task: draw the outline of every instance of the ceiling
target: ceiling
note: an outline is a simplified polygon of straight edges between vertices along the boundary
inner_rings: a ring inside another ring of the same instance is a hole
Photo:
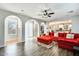
[[[48,21],[53,20],[64,17],[69,16],[79,15],[79,4],[77,3],[0,3],[0,9],[2,9],[14,12],[23,14],[37,19]],[[56,14],[51,15],[53,16],[49,18],[44,19],[46,18],[42,18],[41,16],[38,15],[41,13],[41,10],[44,10],[48,8],[52,8],[50,9]],[[70,13],[69,14],[69,12],[70,12]],[[71,14],[71,12],[72,12],[72,13]]]

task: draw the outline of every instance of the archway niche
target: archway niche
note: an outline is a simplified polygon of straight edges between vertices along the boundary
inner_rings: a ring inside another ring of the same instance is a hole
[[[5,41],[4,39],[5,43],[4,41],[5,45],[6,45],[14,43],[17,43],[22,41],[22,23],[19,17],[12,15],[8,16],[5,18]]]

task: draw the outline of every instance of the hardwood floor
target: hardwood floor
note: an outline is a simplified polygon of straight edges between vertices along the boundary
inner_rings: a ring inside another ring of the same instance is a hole
[[[25,43],[24,42],[15,44],[9,45],[3,48],[0,48],[0,56],[73,56],[73,52],[65,50],[66,49],[61,49],[56,46],[58,45],[55,45],[51,48],[49,49],[41,46],[37,44],[36,40],[34,39],[27,39]]]
[[[7,46],[8,45],[15,44],[22,41],[21,40],[19,37],[14,37],[16,38],[10,38],[5,40],[5,45]]]

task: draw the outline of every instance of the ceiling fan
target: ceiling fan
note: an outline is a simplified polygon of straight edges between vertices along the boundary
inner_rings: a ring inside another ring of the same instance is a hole
[[[54,14],[54,12],[48,12],[48,10],[44,10],[43,12],[45,13],[42,15],[46,16],[51,17],[52,14]]]
[[[55,15],[54,11],[53,13],[51,9],[44,9],[46,10],[42,10],[40,16],[45,17],[46,17],[50,18],[54,13]]]

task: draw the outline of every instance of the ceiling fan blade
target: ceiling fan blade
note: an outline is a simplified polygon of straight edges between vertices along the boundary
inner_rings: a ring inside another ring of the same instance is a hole
[[[50,13],[48,14],[54,14],[54,12]]]
[[[49,14],[48,17],[51,17]]]

